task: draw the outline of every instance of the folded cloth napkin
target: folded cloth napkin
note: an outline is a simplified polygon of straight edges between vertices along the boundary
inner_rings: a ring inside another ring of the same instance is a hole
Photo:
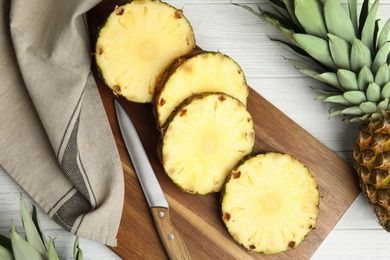
[[[111,130],[93,77],[90,71],[91,61],[89,38],[84,16],[87,11],[97,4],[98,0],[11,0],[0,0],[0,71],[1,75],[0,90],[0,165],[35,201],[52,218],[65,229],[77,235],[112,246],[116,246],[116,237],[123,208],[124,190],[123,170]]]

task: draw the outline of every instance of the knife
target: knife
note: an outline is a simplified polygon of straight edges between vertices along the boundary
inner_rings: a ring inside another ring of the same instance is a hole
[[[120,130],[126,147],[142,188],[152,214],[153,219],[162,243],[170,259],[191,259],[188,251],[183,239],[174,227],[169,216],[169,206],[162,189],[158,182],[136,130],[130,118],[119,102],[115,100],[115,106],[116,114]]]

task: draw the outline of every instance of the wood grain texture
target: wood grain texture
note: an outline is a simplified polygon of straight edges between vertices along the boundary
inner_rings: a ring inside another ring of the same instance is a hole
[[[152,217],[121,138],[116,119],[113,100],[117,99],[130,116],[139,134],[153,168],[170,204],[171,219],[176,228],[185,240],[192,259],[261,259],[265,255],[251,253],[238,244],[234,240],[228,233],[221,219],[219,193],[206,195],[196,195],[185,193],[174,184],[165,173],[159,161],[157,154],[157,148],[160,137],[150,104],[136,104],[114,95],[94,71],[103,102],[112,128],[121,158],[125,176],[125,201],[122,220],[118,236],[118,247],[110,248],[121,257],[125,259],[133,259],[145,257],[149,259],[165,259],[167,256],[158,236]],[[255,91],[250,89],[247,107],[253,117],[256,136],[253,154],[271,151],[283,152],[291,154],[311,169],[318,182],[321,197],[319,218],[316,229],[311,232],[303,243],[295,249],[278,255],[266,255],[271,259],[307,259],[313,254],[357,196],[359,191],[354,172],[352,168],[312,136]],[[92,40],[96,37],[97,29],[114,7],[113,2],[104,1],[91,10],[88,17]]]
[[[162,208],[154,207],[150,210],[155,223],[161,241],[170,260],[171,259],[190,260],[191,258],[184,240],[180,234],[173,225],[170,219],[169,210],[168,208]]]
[[[131,118],[139,134],[154,170],[170,204],[171,210],[171,220],[186,242],[189,251],[193,259],[259,259],[265,255],[250,253],[236,243],[228,233],[221,219],[219,193],[206,195],[196,195],[185,193],[174,184],[165,173],[159,161],[157,154],[157,146],[159,137],[150,104],[136,104],[114,96],[101,80],[97,78],[102,97],[115,137],[121,157],[125,174],[126,195],[123,215],[118,237],[118,247],[112,249],[115,253],[124,258],[140,257],[146,253],[152,259],[162,259],[166,257],[164,249],[161,244],[145,199],[127,154],[118,129],[112,100],[117,99],[125,109]],[[266,256],[271,259],[282,259],[286,257],[293,259],[307,259],[313,254],[357,196],[359,192],[354,172],[351,167],[318,141],[258,94],[251,89],[248,101],[248,111],[253,115],[254,119],[256,138],[254,153],[273,151],[289,153],[301,161],[312,170],[318,182],[321,197],[319,218],[316,229],[309,233],[306,240],[294,250],[274,256]]]

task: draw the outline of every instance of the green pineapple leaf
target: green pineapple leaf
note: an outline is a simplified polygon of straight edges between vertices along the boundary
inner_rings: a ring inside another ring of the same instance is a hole
[[[334,106],[329,109],[329,118],[336,116],[345,116],[345,114],[343,114],[343,110],[344,111],[346,107],[344,106]],[[344,119],[346,120],[349,120],[350,116],[349,118]]]
[[[375,22],[374,32],[373,41],[373,55],[374,57],[376,50],[377,52],[377,43],[378,35],[380,30],[378,29],[380,28],[379,24],[380,20],[378,18]]]
[[[366,91],[367,100],[373,102],[378,102],[380,100],[381,96],[380,97],[381,91],[381,87],[377,84],[374,82],[373,82],[369,84]]]
[[[389,66],[387,63],[383,63],[383,64],[379,69],[376,74],[374,80],[375,83],[381,86],[385,85],[390,79],[390,75]]]
[[[365,91],[368,85],[369,84],[374,81],[374,76],[369,68],[365,65],[364,65],[362,69],[359,71],[357,81],[358,79],[358,86],[359,90],[364,91]]]
[[[378,107],[380,111],[384,111],[388,109],[389,103],[389,98],[386,98],[384,99],[380,102],[378,103]]]
[[[349,70],[351,69],[350,62],[350,46],[347,41],[342,38],[332,34],[328,34],[329,43],[329,47],[332,58],[336,66],[343,69],[347,69]]]
[[[366,96],[363,92],[359,91],[348,91],[343,94],[343,95],[351,104],[356,105],[357,105],[363,102],[367,101]]]
[[[0,246],[0,259],[5,260],[14,260],[14,257],[12,253],[12,250],[8,249],[5,247],[1,245]]]
[[[285,59],[287,60],[299,71],[304,74],[312,78],[323,82],[335,88],[331,91],[338,93],[343,92],[345,91],[341,85],[339,81],[336,73],[328,72],[319,72],[319,69],[314,68],[313,66],[303,62],[292,59]],[[339,90],[341,91],[335,91],[335,89]]]
[[[289,13],[291,20],[295,25],[298,29],[297,28],[296,32],[304,32],[304,30],[298,20],[295,14],[294,5],[294,0],[283,0],[284,4],[285,4],[286,8]]]
[[[42,255],[42,256],[47,257],[47,253],[46,248],[37,229],[31,216],[23,199],[23,197],[21,194],[20,202],[20,206],[22,221],[25,232],[26,239],[29,244],[38,252]]]
[[[358,72],[359,71],[365,66],[367,66],[370,70],[372,62],[370,49],[361,41],[359,39],[355,38],[351,48],[351,62],[350,60],[351,67],[354,72]]]
[[[377,73],[377,72],[382,65],[386,63],[389,57],[390,51],[390,42],[386,41],[388,42],[383,43],[376,54],[373,61],[372,65],[372,69],[373,73]]]
[[[348,12],[338,0],[268,0],[276,11],[279,7],[283,10],[273,14],[269,12],[257,15],[283,33],[293,43],[286,43],[280,40],[276,40],[283,43],[296,53],[306,58],[308,57],[320,65],[319,69],[312,66],[308,63],[287,59],[294,67],[307,76],[325,83],[335,89],[320,91],[316,99],[337,104],[339,104],[330,110],[331,116],[338,115],[344,116],[343,120],[349,122],[374,120],[382,116],[381,110],[389,110],[390,88],[390,18],[386,22],[380,31],[380,20],[376,18],[379,7],[379,0],[375,0],[371,6],[370,0],[363,0],[361,8],[357,0],[347,0]]]
[[[15,259],[27,259],[36,260],[47,259],[47,254],[45,255],[40,254],[30,243],[23,239],[17,231],[12,221],[11,226],[10,236],[12,247],[12,248]]]
[[[308,64],[297,60],[286,58],[284,58],[288,61],[298,70],[304,74],[315,79],[319,80],[319,79],[318,75],[321,74],[312,66]]]
[[[323,7],[321,2],[316,0],[295,0],[295,15],[301,25],[307,33],[318,37],[326,40],[327,29],[326,28],[324,16],[322,11]]]
[[[366,114],[371,114],[376,112],[377,111],[377,107],[376,103],[371,101],[366,101],[368,102],[364,102],[359,105],[359,107],[365,115]]]
[[[279,17],[273,13],[267,12],[263,10],[258,5],[259,11],[259,12],[254,10],[254,9],[246,5],[242,5],[234,3],[234,5],[237,5],[249,11],[269,24],[273,26],[277,29],[286,37],[292,41],[295,41],[293,37],[294,32],[295,33],[292,29],[286,28],[284,24],[282,24],[283,18]]]
[[[361,33],[366,20],[369,12],[370,4],[370,0],[364,0],[360,11],[359,22],[359,26],[358,35],[359,39],[361,37]]]
[[[37,215],[37,211],[35,205],[33,205],[31,215],[31,217],[36,228],[38,232],[45,247],[46,248],[48,247],[48,243],[46,239],[46,238],[41,230],[39,223],[38,217]]]
[[[11,242],[9,238],[4,236],[0,234],[0,245],[9,250],[12,250],[12,247]]]
[[[324,100],[322,101],[327,102],[343,105],[346,106],[351,106],[352,104],[349,100],[345,98],[343,94],[338,94],[340,95],[336,95],[330,96]]]
[[[306,34],[294,34],[293,36],[295,40],[302,49],[306,51],[309,55],[322,64],[332,70],[335,71],[337,68],[332,59],[331,54],[329,48],[328,42],[324,39],[314,36]]]
[[[289,50],[294,52],[300,56],[308,58],[306,57],[311,57],[301,48],[293,43],[285,41],[278,39],[271,39],[271,40],[280,44],[284,47],[287,47]]]
[[[325,72],[319,75],[319,76],[322,80],[324,82],[331,86],[332,86],[340,90],[340,91],[344,92],[346,91],[342,86],[340,82],[336,73],[332,72]]]
[[[354,27],[348,15],[339,1],[340,0],[326,0],[324,3],[324,15],[328,33],[335,35],[343,39],[347,42],[351,44],[356,36]]]
[[[377,29],[376,22],[376,16],[378,8],[379,0],[376,0],[372,6],[371,7],[369,11],[363,26],[361,33],[361,40],[369,49],[373,54],[375,50],[374,45],[374,41]]]
[[[390,98],[390,82],[386,83],[388,84],[385,84],[381,91],[381,97],[385,99],[388,98]]]
[[[79,239],[77,236],[74,242],[73,251],[73,256],[75,260],[83,260],[83,253],[79,246]]]
[[[59,259],[55,249],[54,242],[54,241],[51,237],[49,241],[48,252],[48,259],[51,260],[57,260]]]
[[[289,20],[291,17],[284,3],[284,2],[277,0],[268,0],[268,1],[273,8],[279,13],[284,20]]]
[[[50,242],[46,246],[46,239],[41,231],[35,206],[34,207],[30,216],[23,198],[22,194],[20,194],[20,210],[25,236],[27,238],[23,238],[17,231],[13,221],[11,221],[10,239],[0,234],[0,260],[26,259],[31,260],[53,259],[57,260],[59,259],[54,247],[54,242],[50,237]],[[74,259],[82,260],[83,258],[81,250],[78,244],[79,238],[76,236],[75,243],[75,247],[77,244],[77,258]]]
[[[377,47],[379,49],[387,42],[390,40],[390,17],[386,22],[381,31],[378,38]]]
[[[293,31],[295,30],[294,26],[287,27],[286,24],[287,22],[288,24],[288,20],[278,15],[271,12],[269,12],[261,9],[260,8],[261,12],[257,14],[259,15],[257,16],[268,19],[272,19],[272,20],[276,21],[284,28],[289,29]]]
[[[337,76],[343,88],[347,90],[356,90],[360,89],[358,87],[357,77],[355,73],[349,70],[341,69],[340,68],[337,72]]]
[[[363,120],[362,117],[351,117],[343,119],[344,122],[357,122],[355,123],[360,122]]]
[[[362,116],[364,114],[362,110],[361,110],[359,106],[351,106],[353,107],[348,107],[341,111],[342,116],[343,115],[352,116]]]
[[[328,97],[331,96],[340,94],[340,92],[332,90],[330,90],[322,88],[316,88],[310,87],[312,90],[319,94],[319,95],[315,97],[315,100],[323,100]]]
[[[355,35],[359,35],[358,14],[357,16],[357,0],[348,0],[348,8],[351,22],[352,22],[355,31]]]
[[[337,104],[347,106],[351,106],[352,104],[349,100],[344,97],[344,95],[340,94],[341,95],[336,95],[328,97],[322,101],[327,102],[328,102]]]

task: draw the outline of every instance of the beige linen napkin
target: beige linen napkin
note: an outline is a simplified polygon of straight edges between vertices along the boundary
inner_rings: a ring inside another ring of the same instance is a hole
[[[60,225],[74,234],[112,246],[116,246],[116,237],[122,212],[124,195],[124,184],[122,167],[110,127],[93,77],[90,71],[91,61],[90,48],[84,14],[98,2],[97,0],[0,0],[0,71],[1,75],[0,90],[0,164],[7,172],[35,201],[44,210]]]

